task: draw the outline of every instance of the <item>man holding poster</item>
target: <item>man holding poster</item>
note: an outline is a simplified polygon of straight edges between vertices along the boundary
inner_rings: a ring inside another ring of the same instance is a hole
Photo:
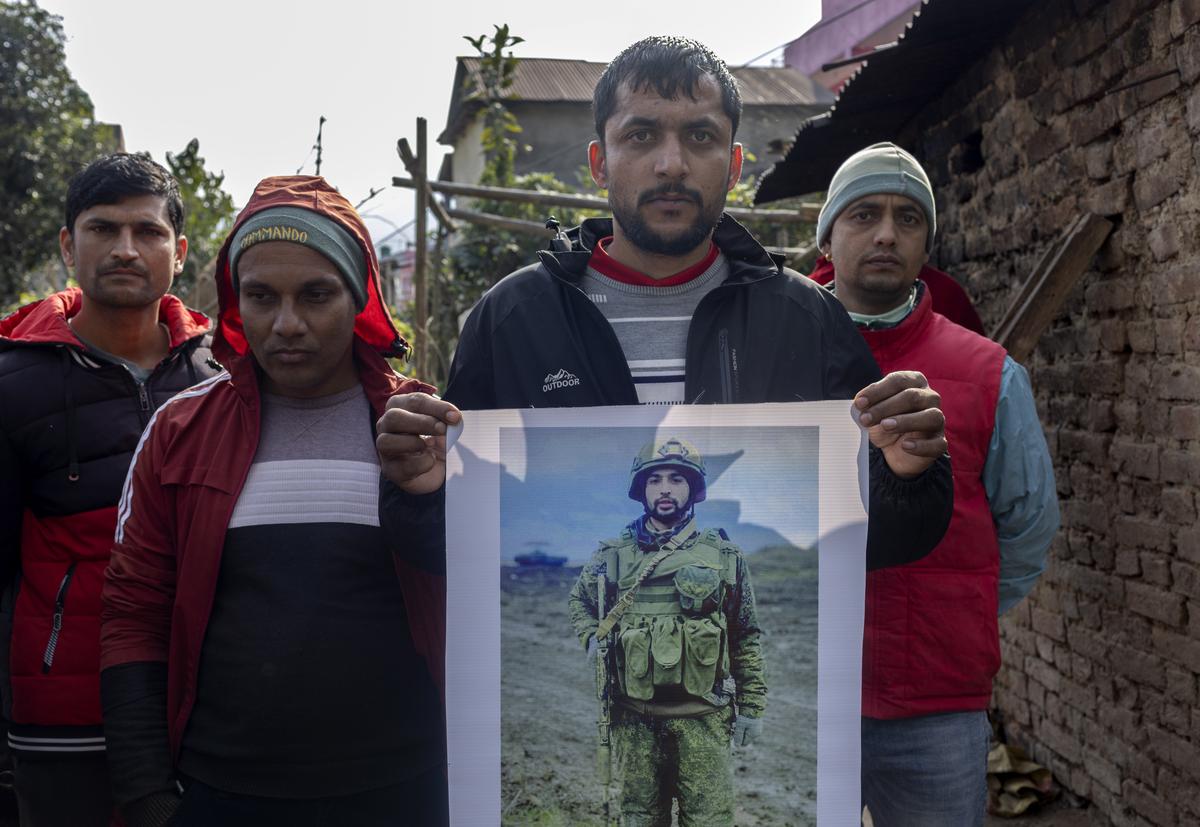
[[[393,479],[411,478],[410,490],[436,491],[445,477],[444,452],[419,436],[443,435],[456,410],[639,404],[783,402],[852,399],[871,440],[869,569],[912,562],[930,551],[942,537],[951,516],[953,492],[940,398],[919,372],[897,371],[881,379],[877,364],[841,304],[827,291],[780,265],[747,231],[723,212],[726,196],[741,176],[742,146],[733,142],[741,113],[740,91],[724,63],[704,45],[682,38],[651,37],[626,48],[607,68],[592,97],[598,138],[589,146],[589,164],[596,183],[608,189],[613,219],[589,219],[539,252],[540,262],[509,275],[484,295],[467,319],[451,367],[443,401],[419,394],[393,398],[380,424],[380,456]],[[414,499],[408,506],[412,516],[425,515],[429,503]]]
[[[738,85],[722,61],[700,43],[680,38],[654,37],[630,46],[608,66],[592,97],[598,138],[589,147],[589,164],[595,183],[608,190],[613,219],[591,219],[554,239],[537,263],[509,275],[484,295],[467,319],[452,363],[444,400],[418,393],[393,397],[378,427],[378,447],[384,474],[404,487],[392,490],[391,513],[425,521],[443,505],[439,489],[446,478],[446,433],[465,410],[849,400],[869,438],[869,529],[866,545],[867,569],[905,564],[926,555],[942,537],[951,516],[953,493],[940,399],[919,372],[903,371],[883,376],[844,309],[834,296],[784,267],[722,209],[741,174],[742,147],[734,141],[742,107]]]

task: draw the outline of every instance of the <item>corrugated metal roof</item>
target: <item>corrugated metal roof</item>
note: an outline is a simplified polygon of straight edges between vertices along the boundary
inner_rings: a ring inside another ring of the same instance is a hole
[[[872,57],[846,83],[830,111],[803,123],[787,156],[763,176],[754,201],[758,204],[823,190],[842,161],[856,150],[876,142],[893,139],[925,105],[942,94],[971,64],[985,56],[995,42],[1007,33],[1034,0],[925,0],[896,47]]]
[[[514,98],[525,101],[590,103],[595,86],[607,64],[577,60],[542,58],[520,58],[511,91]],[[784,67],[739,67],[731,70],[741,86],[744,106],[781,106],[808,105],[833,102],[832,95],[798,70]],[[470,88],[479,83],[478,76],[480,57],[459,57],[446,125],[438,141],[445,144],[452,144],[476,105],[468,100]]]

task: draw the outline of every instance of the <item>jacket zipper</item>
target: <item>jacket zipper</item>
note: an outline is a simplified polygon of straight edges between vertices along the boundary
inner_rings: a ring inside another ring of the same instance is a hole
[[[720,363],[720,374],[722,397],[722,402],[728,404],[733,402],[733,388],[732,373],[733,369],[728,339],[728,329],[722,328],[718,334],[718,347]]]
[[[63,621],[66,594],[75,569],[76,563],[72,562],[68,568],[61,582],[56,595],[51,631],[43,657],[42,670],[43,674],[49,673],[53,662]]]

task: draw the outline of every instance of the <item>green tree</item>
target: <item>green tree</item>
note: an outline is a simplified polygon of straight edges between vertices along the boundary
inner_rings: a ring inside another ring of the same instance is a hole
[[[432,285],[430,326],[424,341],[415,342],[416,347],[430,347],[433,352],[433,375],[421,378],[443,385],[458,334],[458,318],[476,303],[481,295],[504,275],[536,260],[536,251],[547,244],[549,233],[541,240],[532,235],[475,224],[463,224],[451,240],[452,244],[436,261],[439,274]],[[478,183],[482,185],[550,192],[578,192],[577,188],[566,185],[550,173],[537,172],[519,176],[515,174],[516,138],[522,128],[505,103],[513,99],[511,90],[519,59],[512,54],[511,47],[524,41],[505,26],[495,26],[493,36],[466,37],[479,54],[481,88],[474,89],[471,97],[483,103],[484,126],[482,140],[486,162]],[[543,223],[552,215],[566,229],[592,212],[505,201],[478,199],[470,203],[473,210],[499,216]],[[439,239],[438,250],[444,249],[444,239]]]
[[[92,101],[73,79],[66,66],[64,51],[65,36],[61,19],[31,2],[0,2],[0,306],[7,305],[29,287],[28,272],[57,254],[57,233],[62,224],[63,207],[68,179],[76,171],[105,150],[104,141],[110,133],[95,123]]]
[[[464,37],[475,49],[480,57],[479,78],[481,85],[473,90],[468,99],[483,104],[483,126],[481,142],[487,162],[479,183],[484,185],[506,187],[512,186],[515,179],[515,163],[517,144],[514,135],[521,133],[520,124],[504,103],[512,97],[511,88],[515,80],[518,59],[513,54],[510,48],[524,42],[523,38],[511,34],[508,25],[494,26],[495,31],[492,36]]]
[[[199,155],[199,141],[194,137],[182,152],[176,154],[166,153],[166,165],[179,184],[185,211],[185,231],[189,244],[189,251],[183,272],[175,281],[171,291],[184,296],[194,287],[198,274],[218,253],[235,215],[233,200],[223,189],[224,173],[213,173],[206,170],[204,158]]]

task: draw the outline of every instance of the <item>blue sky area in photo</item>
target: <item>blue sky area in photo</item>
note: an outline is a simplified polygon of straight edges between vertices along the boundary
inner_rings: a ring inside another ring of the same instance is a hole
[[[645,443],[674,436],[692,442],[705,460],[709,478],[707,500],[696,507],[697,522],[701,528],[723,528],[747,554],[772,545],[811,546],[818,533],[818,459],[819,429],[813,427],[721,428],[644,428],[500,428],[501,484],[501,557],[508,562],[514,555],[540,548],[578,564],[588,561],[601,539],[614,537],[644,510],[628,497],[629,475],[634,457]]]

